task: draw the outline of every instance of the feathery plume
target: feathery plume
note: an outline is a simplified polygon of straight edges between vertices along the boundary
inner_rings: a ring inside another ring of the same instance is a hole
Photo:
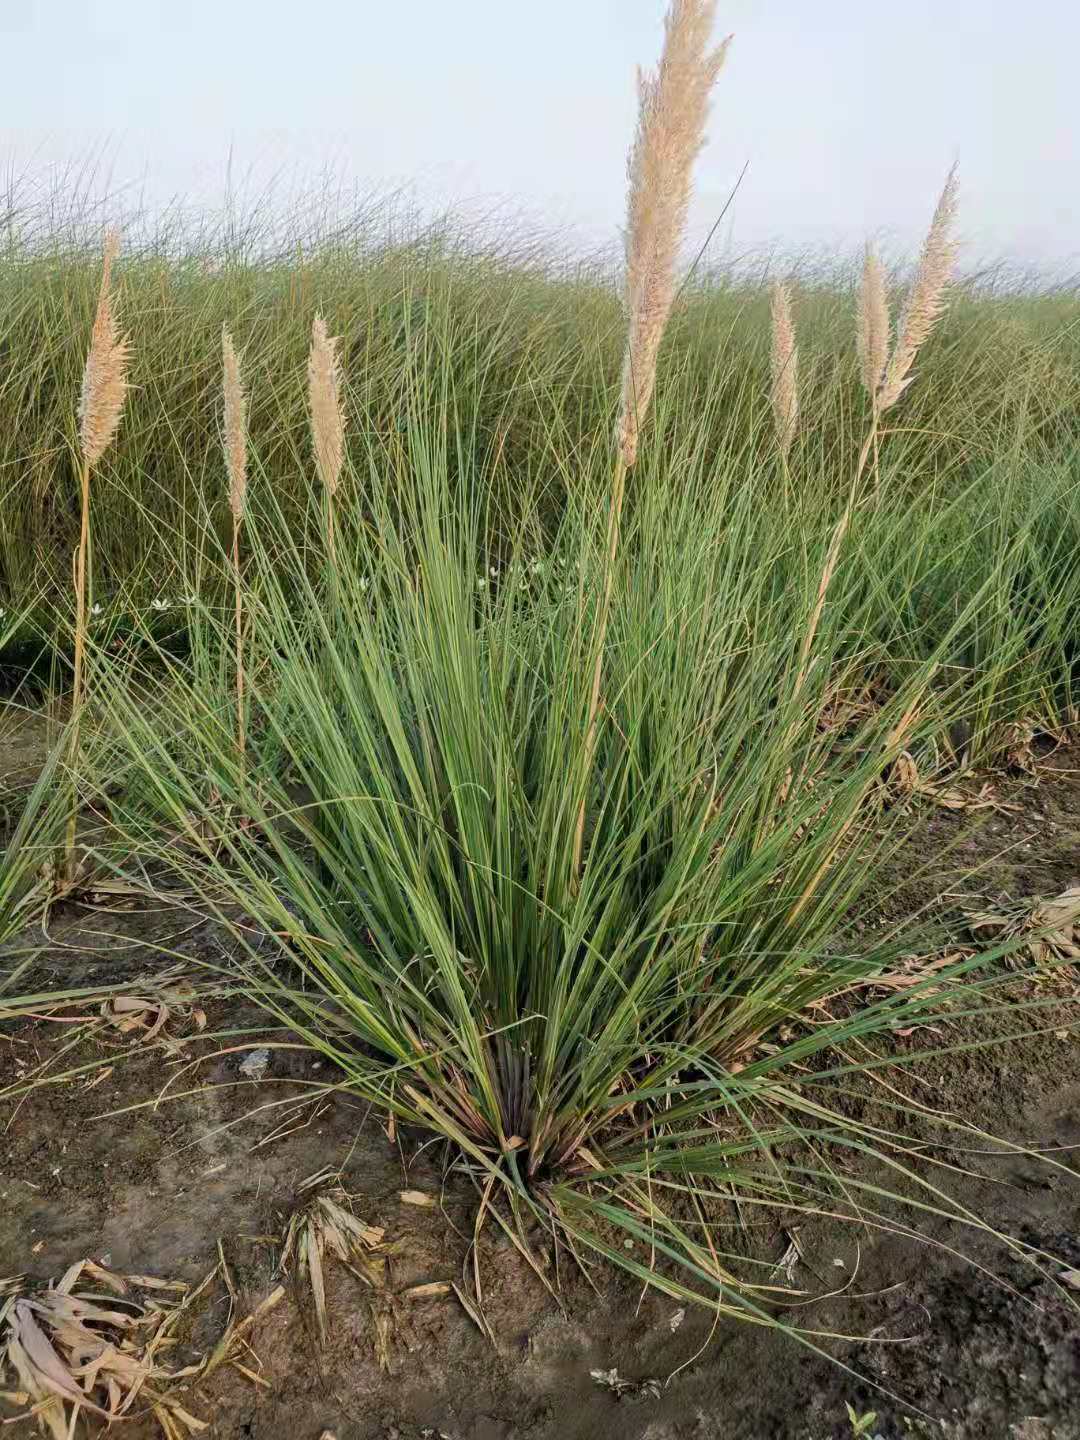
[[[112,307],[110,288],[112,267],[119,250],[119,233],[113,229],[106,237],[100,290],[89,350],[84,369],[78,415],[80,447],[85,464],[89,467],[96,465],[114,438],[120,421],[127,385],[129,346],[127,338],[120,333]]]
[[[912,367],[919,351],[945,307],[944,293],[951,276],[957,248],[951,229],[956,212],[958,183],[955,166],[948,177],[937,206],[921,255],[914,281],[898,326],[897,338],[880,387],[878,407],[883,413],[898,401],[913,378]]]
[[[308,393],[311,429],[317,470],[330,498],[336,494],[344,456],[344,417],[341,399],[341,376],[337,350],[338,340],[328,335],[326,325],[321,315],[316,314],[312,327],[312,339],[308,364]]]
[[[868,246],[866,251],[859,297],[858,316],[858,354],[862,384],[870,397],[875,399],[883,378],[888,360],[890,318],[884,270],[872,248]]]
[[[110,289],[112,268],[119,250],[119,232],[111,229],[105,239],[101,283],[89,349],[83,375],[78,412],[80,453],[80,536],[74,559],[74,581],[76,606],[69,753],[73,775],[80,759],[80,721],[85,698],[85,659],[87,643],[87,616],[91,598],[88,574],[91,472],[114,438],[119,424],[126,390],[130,343],[120,332],[112,307]],[[76,849],[78,802],[74,789],[66,827],[63,872],[65,883],[74,884],[77,874]]]
[[[787,458],[797,428],[799,411],[797,366],[798,352],[792,315],[790,293],[786,284],[778,281],[772,285],[771,306],[771,359],[772,381],[771,397],[779,446],[782,457]]]
[[[628,337],[624,360],[618,437],[622,459],[629,468],[636,460],[640,430],[646,417],[654,388],[658,352],[675,297],[675,269],[689,206],[693,163],[703,145],[711,89],[724,62],[730,38],[711,51],[709,47],[717,0],[673,0],[665,22],[664,50],[656,73],[638,72],[639,120],[628,166],[628,222],[625,242]]]
[[[247,459],[246,400],[241,377],[239,361],[232,338],[226,327],[222,329],[224,423],[224,444],[229,483],[229,503],[234,520],[239,521],[244,514],[247,482]]]
[[[627,473],[636,461],[640,433],[654,388],[658,352],[675,297],[675,268],[690,200],[693,162],[703,146],[711,90],[724,61],[731,37],[713,50],[708,49],[717,0],[672,0],[665,22],[665,41],[656,73],[638,73],[639,117],[628,166],[628,220],[625,242],[628,327],[617,432],[618,448],[609,507],[605,566],[597,620],[593,673],[583,746],[583,785],[571,853],[571,887],[576,887],[583,854],[588,780],[594,757],[603,667]]]

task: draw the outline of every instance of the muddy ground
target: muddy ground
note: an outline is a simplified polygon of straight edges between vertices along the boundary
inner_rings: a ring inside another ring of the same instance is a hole
[[[1080,1440],[1080,1314],[1064,1292],[984,1231],[958,1231],[930,1214],[919,1223],[926,1243],[822,1220],[801,1222],[792,1279],[813,1296],[845,1286],[844,1295],[811,1301],[794,1317],[805,1327],[854,1337],[820,1341],[830,1360],[775,1332],[695,1313],[599,1264],[589,1286],[564,1254],[547,1269],[557,1300],[495,1225],[480,1234],[482,1304],[489,1340],[452,1293],[421,1299],[406,1293],[420,1283],[462,1281],[476,1214],[476,1191],[422,1135],[396,1134],[354,1097],[331,1090],[319,1059],[304,1049],[275,1049],[260,1080],[239,1071],[254,1045],[287,1039],[211,968],[226,960],[221,935],[188,913],[168,908],[117,910],[108,903],[54,914],[48,932],[22,938],[34,951],[18,991],[121,982],[133,994],[174,966],[170,1019],[153,1041],[84,1022],[96,1007],[0,1024],[0,1273],[45,1281],[85,1255],[119,1270],[200,1281],[225,1255],[236,1290],[235,1311],[246,1313],[277,1285],[279,1239],[303,1179],[326,1167],[340,1168],[358,1216],[385,1229],[390,1256],[384,1282],[374,1287],[336,1264],[328,1268],[329,1337],[318,1342],[308,1291],[296,1288],[247,1335],[256,1382],[227,1367],[187,1390],[184,1405],[226,1440],[421,1440],[605,1440],[831,1440],[853,1433],[846,1409],[878,1412],[868,1436]],[[1046,1157],[985,1149],[962,1156],[969,1174],[948,1176],[949,1189],[1000,1232],[1050,1252],[1055,1273],[1080,1266],[1080,1037],[1075,979],[1061,976],[1038,1035],[890,1073],[891,1082]],[[1007,809],[957,813],[928,802],[913,805],[910,836],[860,923],[872,931],[921,904],[961,935],[964,910],[1055,894],[1080,877],[1080,750],[1042,756],[1036,772],[996,784]],[[204,1293],[183,1336],[185,1354],[212,1346],[228,1318],[230,1296],[220,1277]],[[780,1262],[790,1237],[778,1227],[755,1242]],[[158,1433],[148,1417],[127,1421],[117,1433],[141,1440]],[[56,1081],[5,1099],[1,1092],[35,1075]],[[589,1372],[615,1370],[630,1385],[618,1395]],[[13,1440],[36,1433],[28,1420],[0,1427]],[[401,1202],[401,1191],[422,1191],[435,1202],[425,1208]],[[1033,1023],[1019,1008],[1013,1030]]]

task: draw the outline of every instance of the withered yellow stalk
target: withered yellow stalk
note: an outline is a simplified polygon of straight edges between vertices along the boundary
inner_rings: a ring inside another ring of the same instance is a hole
[[[654,391],[658,353],[675,298],[677,263],[691,197],[693,164],[703,145],[711,91],[724,61],[729,41],[710,49],[717,0],[670,0],[661,60],[655,73],[638,73],[638,125],[628,164],[627,230],[625,243],[627,328],[617,434],[618,451],[611,492],[604,569],[596,626],[592,684],[586,721],[582,791],[572,850],[572,877],[578,877],[583,850],[587,795],[595,745],[604,654],[627,473],[636,461],[641,431]]]
[[[771,295],[771,399],[779,451],[785,466],[797,428],[799,413],[798,380],[798,356],[789,289],[783,282],[774,282]]]
[[[337,353],[338,339],[328,335],[326,324],[321,315],[316,314],[312,327],[312,337],[308,363],[308,392],[309,414],[316,468],[326,496],[327,516],[327,552],[332,565],[336,558],[335,519],[335,500],[344,458],[344,415],[342,406],[340,365]]]
[[[89,602],[88,563],[90,528],[90,475],[112,442],[120,422],[127,386],[129,343],[119,330],[111,298],[111,272],[120,247],[119,233],[111,230],[106,237],[97,307],[84,371],[78,413],[81,511],[79,544],[73,561],[76,608],[70,748],[73,771],[79,756],[81,715],[85,697],[85,664]],[[65,877],[70,883],[74,878],[74,856],[77,818],[74,800],[68,822],[65,850]]]
[[[242,757],[246,748],[246,730],[244,712],[243,611],[240,553],[240,537],[246,506],[247,480],[247,447],[246,398],[243,387],[238,356],[230,332],[223,326],[222,336],[224,425],[223,438],[229,486],[229,502],[232,519],[232,538],[231,553],[235,606],[235,654],[238,751]]]

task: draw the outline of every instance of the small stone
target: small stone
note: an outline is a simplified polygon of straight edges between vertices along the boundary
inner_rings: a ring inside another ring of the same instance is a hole
[[[239,1073],[254,1081],[260,1081],[265,1074],[270,1062],[270,1053],[268,1049],[263,1048],[252,1051],[239,1065]]]

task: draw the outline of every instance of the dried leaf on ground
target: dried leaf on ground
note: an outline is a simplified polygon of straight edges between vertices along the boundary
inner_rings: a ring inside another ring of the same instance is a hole
[[[1080,882],[1069,887],[1058,896],[1035,904],[1020,905],[998,911],[971,912],[967,917],[968,928],[976,939],[1002,943],[1025,941],[1019,948],[1037,964],[1062,963],[1080,959]]]
[[[657,1379],[651,1378],[635,1381],[625,1379],[619,1375],[618,1369],[613,1367],[609,1370],[597,1369],[590,1370],[591,1377],[596,1384],[611,1391],[617,1398],[659,1398],[662,1387]]]
[[[213,1351],[178,1370],[163,1367],[158,1354],[176,1343],[172,1332],[182,1316],[219,1271],[215,1269],[194,1289],[185,1282],[142,1275],[120,1275],[87,1258],[72,1265],[58,1281],[44,1288],[27,1288],[21,1279],[0,1280],[0,1366],[14,1370],[20,1390],[0,1390],[0,1399],[23,1408],[53,1440],[71,1440],[79,1414],[93,1414],[104,1420],[106,1428],[137,1413],[152,1413],[164,1440],[184,1440],[209,1430],[209,1423],[190,1413],[179,1397],[186,1382],[207,1376],[221,1364],[228,1364],[258,1384],[266,1383],[239,1359],[241,1350],[249,1361],[253,1355],[244,1337],[254,1324],[285,1296],[280,1286],[241,1322],[231,1321]],[[74,1287],[90,1283],[110,1294],[87,1293]]]
[[[984,782],[977,791],[971,791],[922,775],[916,760],[907,750],[898,755],[890,768],[885,784],[887,792],[897,799],[915,797],[925,799],[951,811],[976,811],[988,809],[999,811],[1018,811],[1021,807],[999,800],[990,782]]]
[[[320,1335],[325,1343],[327,1333],[327,1318],[323,1261],[327,1252],[348,1266],[353,1260],[366,1264],[368,1253],[380,1246],[385,1238],[385,1230],[362,1222],[352,1211],[350,1199],[335,1172],[326,1169],[307,1178],[300,1187],[302,1201],[289,1220],[283,1241],[279,1264],[283,1272],[295,1258],[301,1274],[306,1272],[313,1296]],[[360,1276],[374,1284],[371,1274]]]
[[[44,1289],[12,1291],[0,1314],[0,1334],[5,1342],[4,1357],[14,1371],[41,1428],[57,1440],[68,1440],[77,1413],[91,1413],[110,1423],[127,1415],[140,1396],[169,1413],[174,1403],[156,1388],[175,1379],[157,1363],[155,1351],[164,1343],[176,1309],[157,1301],[144,1301],[133,1294],[141,1277],[122,1277],[87,1259],[72,1265],[58,1282]],[[74,1290],[78,1283],[91,1282],[112,1293],[109,1297]],[[158,1282],[182,1292],[189,1288],[177,1282]],[[167,1426],[162,1426],[168,1440],[173,1440]]]

